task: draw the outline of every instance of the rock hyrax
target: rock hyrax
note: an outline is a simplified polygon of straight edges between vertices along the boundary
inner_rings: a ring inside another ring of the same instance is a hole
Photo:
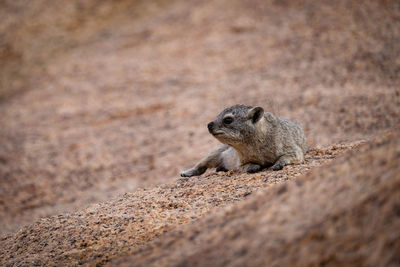
[[[192,168],[182,172],[180,176],[187,177],[202,175],[209,168],[215,168],[219,171],[238,170],[254,173],[264,168],[272,166],[272,170],[280,170],[286,165],[298,163],[302,162],[307,149],[305,135],[300,125],[284,118],[279,118],[259,107],[254,107],[242,105],[236,105],[225,109],[215,120],[207,125],[210,133],[223,144],[210,152],[208,156],[203,159]]]

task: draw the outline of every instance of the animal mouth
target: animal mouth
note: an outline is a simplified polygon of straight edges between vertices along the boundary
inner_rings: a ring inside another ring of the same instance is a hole
[[[215,136],[221,135],[225,133],[221,132],[213,132],[212,134]]]

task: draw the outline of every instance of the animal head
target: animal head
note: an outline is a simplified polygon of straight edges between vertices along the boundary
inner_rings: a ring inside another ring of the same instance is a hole
[[[221,142],[235,147],[239,146],[243,144],[244,140],[248,140],[252,138],[257,129],[257,125],[264,116],[264,112],[263,108],[259,107],[254,107],[242,105],[236,105],[225,109],[225,110],[220,113],[216,119],[208,124],[208,128],[210,133]]]

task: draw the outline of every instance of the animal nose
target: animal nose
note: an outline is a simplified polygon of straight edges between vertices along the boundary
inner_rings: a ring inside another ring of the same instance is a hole
[[[212,123],[211,121],[210,124],[209,122],[207,126],[209,131],[212,132],[214,125],[213,121]]]

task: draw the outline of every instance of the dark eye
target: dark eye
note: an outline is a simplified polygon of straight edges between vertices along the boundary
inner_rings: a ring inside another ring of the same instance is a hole
[[[227,117],[223,119],[224,124],[231,124],[233,122],[233,118],[229,117]]]

